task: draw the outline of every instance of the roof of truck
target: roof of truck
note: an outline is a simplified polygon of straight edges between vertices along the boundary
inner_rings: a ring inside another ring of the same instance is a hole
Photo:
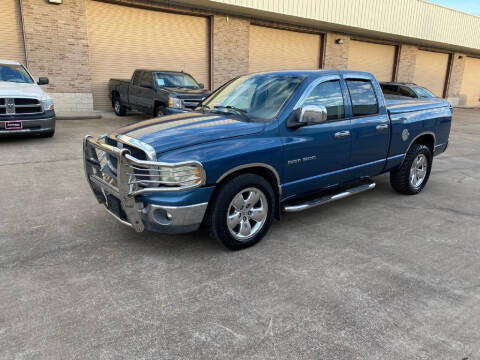
[[[7,65],[21,65],[21,63],[17,62],[18,61],[4,60],[0,59],[0,64]]]
[[[259,72],[254,74],[280,74],[308,76],[321,74],[322,75],[353,75],[351,74],[373,77],[372,73],[367,72],[350,70],[325,69],[324,69],[317,70],[285,70],[273,71]]]

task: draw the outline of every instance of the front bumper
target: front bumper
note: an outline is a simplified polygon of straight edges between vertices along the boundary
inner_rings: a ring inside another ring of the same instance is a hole
[[[0,135],[9,135],[32,134],[40,134],[49,132],[55,129],[55,112],[52,110],[36,115],[24,115],[0,116]],[[11,130],[13,129],[7,130],[5,128],[5,123],[11,121],[21,121],[23,125],[21,129]]]
[[[115,147],[99,141],[88,135],[84,141],[84,167],[87,180],[98,202],[104,205],[107,211],[115,218],[123,224],[133,228],[137,233],[146,230],[164,233],[183,233],[197,230],[201,224],[208,206],[208,201],[213,189],[202,187],[175,193],[159,192],[151,193],[147,190],[140,193],[134,190],[129,182],[129,175],[131,171],[131,166],[143,163],[128,155],[128,150]],[[102,166],[102,159],[99,159],[97,149],[104,153],[117,158],[116,178],[109,176]]]
[[[171,115],[183,113],[190,111],[190,109],[180,108],[175,108],[165,107],[164,110],[164,115]]]

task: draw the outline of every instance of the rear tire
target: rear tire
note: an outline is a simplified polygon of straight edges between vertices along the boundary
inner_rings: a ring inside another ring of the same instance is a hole
[[[231,250],[240,250],[251,246],[260,241],[270,228],[275,210],[276,203],[274,193],[269,182],[262,177],[254,174],[243,174],[229,180],[222,185],[217,193],[209,212],[208,218],[209,230],[210,236],[226,247]]]
[[[117,95],[115,95],[113,99],[112,104],[114,111],[117,116],[125,116],[127,111],[126,106],[122,105],[121,102],[120,97]]]
[[[397,192],[408,195],[414,195],[420,193],[426,185],[431,171],[433,155],[429,147],[419,144],[414,144],[408,152],[401,167],[398,169],[390,172],[390,181],[391,185]]]

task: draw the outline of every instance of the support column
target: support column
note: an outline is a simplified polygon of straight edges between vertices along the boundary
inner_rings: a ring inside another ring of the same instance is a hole
[[[57,111],[93,111],[93,106],[87,32],[87,18],[85,6],[85,1],[65,1],[61,4],[51,4],[46,1],[32,0],[21,0],[27,60],[31,72],[36,76],[49,76],[50,84],[44,88],[53,97]]]
[[[413,82],[415,72],[416,58],[418,49],[416,46],[406,45],[400,45],[398,62],[396,76],[396,81],[403,82]]]
[[[213,84],[212,89],[214,89],[236,76],[249,73],[249,32],[250,22],[247,20],[228,16],[213,16],[212,21],[212,72]]]
[[[348,65],[349,47],[350,37],[346,35],[334,33],[327,33],[325,36],[325,43],[324,66],[325,69],[347,69]]]

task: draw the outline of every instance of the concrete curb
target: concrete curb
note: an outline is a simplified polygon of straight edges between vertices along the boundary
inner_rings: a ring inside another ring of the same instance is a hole
[[[57,113],[56,116],[56,120],[82,120],[97,119],[101,119],[103,114],[99,113]]]

